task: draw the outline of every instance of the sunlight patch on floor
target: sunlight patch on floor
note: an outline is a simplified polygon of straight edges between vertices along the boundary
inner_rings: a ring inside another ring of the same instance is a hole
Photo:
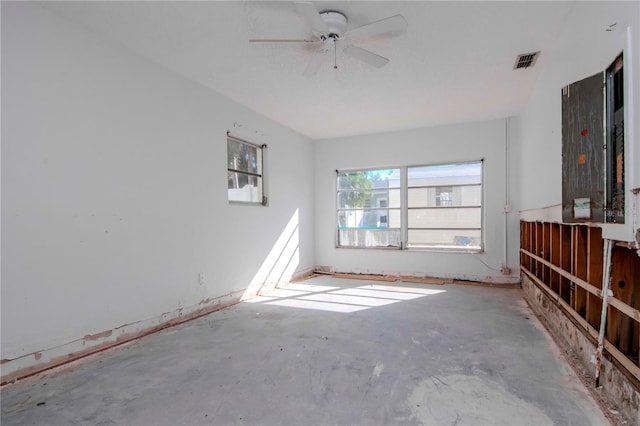
[[[287,286],[245,301],[245,303],[260,303],[270,305],[335,312],[349,313],[420,298],[445,292],[446,290],[384,285],[365,285],[353,288],[346,288],[333,286],[313,285],[295,283]]]

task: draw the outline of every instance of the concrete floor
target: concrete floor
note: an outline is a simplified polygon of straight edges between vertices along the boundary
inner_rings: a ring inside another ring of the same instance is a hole
[[[394,283],[317,277],[176,327],[158,333],[64,369],[2,388],[2,425],[64,424],[187,425],[215,424],[316,425],[324,424],[531,425],[557,424],[568,425],[610,424],[559,353],[556,346],[522,299],[521,290],[471,286]]]

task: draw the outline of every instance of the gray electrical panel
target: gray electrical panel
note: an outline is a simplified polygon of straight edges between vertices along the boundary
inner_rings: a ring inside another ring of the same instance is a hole
[[[563,222],[571,223],[580,222],[604,222],[605,200],[605,138],[603,126],[605,105],[604,90],[605,76],[603,72],[592,76],[569,85],[562,89],[562,210]]]

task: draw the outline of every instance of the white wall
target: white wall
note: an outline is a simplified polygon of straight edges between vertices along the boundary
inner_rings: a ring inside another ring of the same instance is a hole
[[[316,222],[316,264],[341,272],[421,275],[498,282],[516,282],[520,263],[518,257],[519,231],[517,214],[509,214],[507,263],[512,270],[511,276],[502,275],[499,270],[504,264],[505,254],[505,232],[503,207],[505,203],[505,138],[510,140],[505,131],[505,119],[486,122],[472,123],[318,141],[314,145],[315,158]],[[475,254],[388,250],[384,249],[352,249],[335,247],[336,217],[335,169],[387,167],[458,162],[478,160],[484,158],[484,229],[485,253]],[[510,170],[510,186],[516,185],[517,171]],[[517,194],[512,194],[510,201],[512,208],[517,209]],[[514,149],[508,149],[510,160],[515,158]]]
[[[561,222],[562,185],[561,176],[562,117],[561,108],[561,87],[604,70],[624,51],[625,88],[627,97],[625,101],[625,126],[626,162],[625,173],[628,191],[640,185],[640,64],[640,2],[575,2],[567,20],[581,23],[581,33],[563,33],[550,50],[543,51],[537,65],[544,67],[527,107],[514,122],[514,138],[521,146],[519,165],[523,216],[530,220],[547,220]],[[627,220],[625,225],[607,225],[604,230],[605,237],[629,241],[633,239],[633,195],[627,191]],[[612,23],[618,23],[614,28],[608,28]]]
[[[51,350],[75,341],[68,349],[84,348],[99,338],[82,339],[87,335],[101,333],[113,339],[124,324],[155,324],[212,303],[216,298],[239,299],[250,284],[258,287],[267,278],[271,282],[314,267],[312,144],[309,140],[206,89],[176,75],[31,3],[2,3],[2,359],[23,361],[3,364],[2,373],[48,359],[32,352]],[[265,168],[269,207],[229,205],[227,201],[226,130],[268,145]]]

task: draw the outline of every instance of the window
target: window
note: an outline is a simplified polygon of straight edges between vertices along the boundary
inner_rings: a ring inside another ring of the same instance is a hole
[[[482,162],[465,163],[411,167],[407,168],[407,248],[427,248],[449,250],[480,251],[482,247]]]
[[[399,174],[399,169],[382,169],[380,170],[367,170],[344,172],[338,172],[337,181],[337,198],[338,246],[345,247],[400,247],[401,239],[400,206],[400,181],[392,177]]]
[[[238,202],[260,204],[266,204],[266,198],[264,195],[263,174],[263,150],[266,146],[259,146],[228,135],[227,137],[228,159],[228,200],[231,202]]]
[[[452,196],[453,188],[449,186],[445,187],[436,187],[436,206],[452,206]]]
[[[439,250],[444,251],[482,251],[482,161],[476,162],[342,172],[337,170],[337,247],[380,247]]]

